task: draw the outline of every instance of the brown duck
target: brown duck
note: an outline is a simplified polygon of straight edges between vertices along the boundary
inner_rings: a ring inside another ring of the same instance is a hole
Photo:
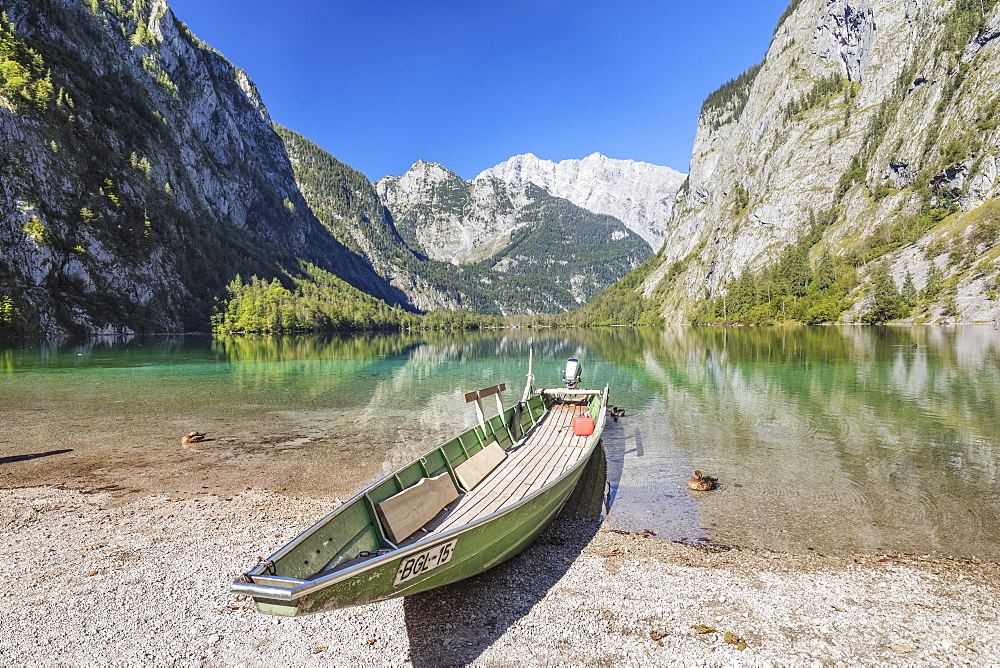
[[[715,488],[718,479],[713,477],[705,476],[697,469],[694,473],[694,477],[690,478],[688,482],[688,488],[697,491],[707,491]]]
[[[207,434],[195,431],[192,431],[187,434],[181,437],[181,444],[184,445],[200,442],[204,439]]]

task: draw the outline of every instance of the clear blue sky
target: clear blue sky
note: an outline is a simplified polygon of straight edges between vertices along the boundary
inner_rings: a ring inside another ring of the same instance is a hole
[[[600,152],[614,158],[641,160],[687,172],[699,108],[707,95],[763,57],[777,21],[789,0],[719,0],[715,2],[660,0],[346,0],[168,0],[176,15],[198,35],[251,75],[274,121],[302,134],[371,179],[401,174],[418,159],[440,162],[466,179],[512,156],[528,152],[556,161]]]

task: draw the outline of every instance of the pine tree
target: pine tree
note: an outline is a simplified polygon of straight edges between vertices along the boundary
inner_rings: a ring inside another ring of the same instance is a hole
[[[901,296],[904,302],[911,307],[915,305],[918,297],[918,293],[913,281],[912,275],[908,269],[901,290]]]
[[[812,278],[812,274],[808,259],[808,250],[799,246],[791,246],[784,251],[777,267],[777,276],[782,284],[782,291],[788,294],[799,296],[804,295]]]
[[[875,269],[872,280],[872,302],[870,310],[862,316],[862,320],[869,324],[885,323],[902,316],[899,293],[889,271],[889,265],[883,260]]]
[[[942,285],[942,273],[936,264],[932,262],[927,274],[925,286],[922,292],[922,296],[924,300],[929,301],[935,300],[940,292]]]
[[[819,261],[816,272],[816,285],[821,290],[826,290],[833,284],[836,279],[834,259],[829,250],[829,248],[825,248]]]

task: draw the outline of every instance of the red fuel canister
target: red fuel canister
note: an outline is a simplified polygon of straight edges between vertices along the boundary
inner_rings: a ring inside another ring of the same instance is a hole
[[[593,434],[595,427],[593,419],[588,416],[577,416],[572,419],[574,434],[577,436],[589,436]]]

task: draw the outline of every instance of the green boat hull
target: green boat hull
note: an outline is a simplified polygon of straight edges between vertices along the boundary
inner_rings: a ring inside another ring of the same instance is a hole
[[[234,592],[251,596],[261,612],[287,616],[310,614],[414,594],[472,577],[519,554],[543,532],[566,504],[598,445],[606,411],[607,389],[593,398],[589,412],[595,419],[595,430],[578,460],[555,480],[518,501],[476,521],[391,550],[383,549],[377,553],[370,551],[385,544],[371,505],[422,473],[426,476],[440,470],[453,472],[454,464],[462,455],[451,455],[456,443],[464,451],[473,450],[462,443],[473,436],[482,444],[482,426],[472,429],[379,482],[312,527],[232,586]],[[527,431],[549,408],[533,399],[525,405],[523,415],[512,407],[486,423],[492,437],[505,432],[513,443],[516,431]],[[439,563],[417,576],[402,577],[405,564]],[[359,552],[367,556],[360,563],[336,565]],[[327,561],[332,562],[315,577],[308,574]]]
[[[532,543],[548,526],[557,515],[571,494],[592,453],[580,460],[575,468],[549,489],[498,515],[440,537],[422,548],[421,551],[458,538],[450,563],[398,588],[392,583],[404,557],[391,559],[342,581],[330,584],[293,602],[262,599],[256,601],[258,609],[268,613],[288,616],[315,613],[414,594],[468,578],[491,568],[517,555]]]

